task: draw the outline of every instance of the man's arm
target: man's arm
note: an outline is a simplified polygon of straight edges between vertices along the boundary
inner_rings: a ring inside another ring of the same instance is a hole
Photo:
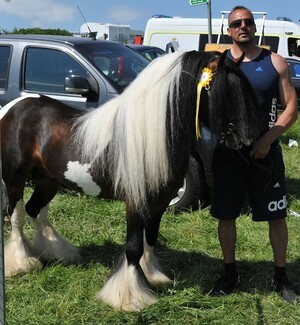
[[[285,131],[289,129],[293,123],[297,120],[298,116],[297,105],[297,97],[296,92],[292,83],[290,72],[288,65],[284,58],[277,54],[272,53],[271,59],[273,64],[275,68],[279,74],[279,92],[280,100],[282,107],[283,111],[278,118],[274,126],[259,139],[250,152],[250,156],[256,159],[261,159],[265,157],[269,151],[271,145],[275,139],[282,135]]]

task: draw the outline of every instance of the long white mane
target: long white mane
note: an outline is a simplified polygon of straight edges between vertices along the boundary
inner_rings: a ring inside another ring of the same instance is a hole
[[[101,165],[96,167],[102,168],[107,163],[111,163],[112,173],[111,177],[116,194],[121,193],[137,207],[141,207],[146,202],[146,193],[156,193],[172,176],[167,148],[166,133],[166,112],[169,104],[171,121],[178,108],[173,106],[173,98],[179,90],[179,80],[181,72],[181,60],[183,53],[177,52],[161,57],[155,60],[144,70],[140,74],[122,94],[98,108],[87,113],[76,122],[76,132],[75,137],[76,145],[81,148],[84,160]],[[105,158],[103,154],[104,150],[110,156]]]

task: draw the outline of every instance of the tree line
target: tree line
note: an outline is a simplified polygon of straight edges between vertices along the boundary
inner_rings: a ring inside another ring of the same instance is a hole
[[[49,35],[54,35],[71,36],[74,34],[64,29],[51,29],[31,28],[19,28],[21,29],[14,28],[13,31],[8,31],[3,29],[1,32],[3,34],[30,34]]]

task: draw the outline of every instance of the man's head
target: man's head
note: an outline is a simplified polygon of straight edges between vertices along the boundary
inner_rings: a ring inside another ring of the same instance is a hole
[[[228,17],[228,27],[227,31],[229,36],[232,37],[233,42],[239,44],[245,44],[253,42],[255,38],[256,27],[253,15],[251,11],[247,8],[243,6],[237,6],[233,8]]]

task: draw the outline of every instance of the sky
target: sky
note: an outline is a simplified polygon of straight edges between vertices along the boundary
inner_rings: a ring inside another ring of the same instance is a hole
[[[81,24],[85,23],[80,13],[80,10],[84,16],[86,21],[90,22],[107,23],[130,25],[131,29],[144,30],[148,19],[153,15],[159,14],[189,18],[207,18],[208,14],[207,5],[190,6],[189,0],[94,0],[0,0],[0,30],[12,31],[15,28],[30,28],[37,27],[46,29],[49,28],[55,28],[65,29],[72,32],[79,32]],[[300,0],[248,0],[244,1],[228,0],[211,0],[211,8],[212,18],[221,18],[220,10],[230,10],[237,5],[243,5],[254,11],[267,11],[267,19],[275,19],[282,16],[287,17],[298,23],[300,18]]]

